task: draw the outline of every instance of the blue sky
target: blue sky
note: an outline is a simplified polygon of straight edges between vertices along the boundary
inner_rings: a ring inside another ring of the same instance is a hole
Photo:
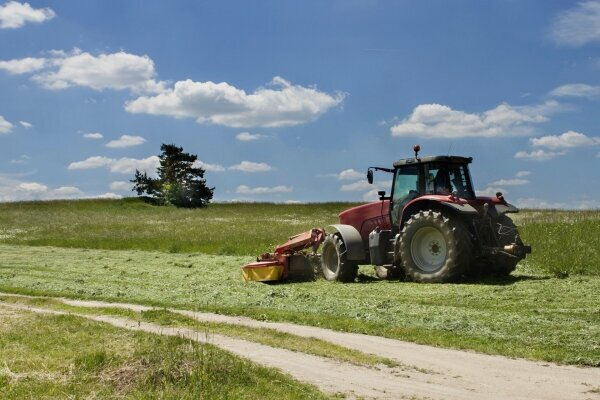
[[[129,181],[135,168],[154,171],[161,143],[174,143],[197,155],[219,202],[234,200],[296,202],[376,199],[376,189],[389,190],[389,175],[377,174],[375,186],[367,185],[364,175],[368,166],[390,166],[395,160],[411,156],[413,144],[420,143],[423,155],[451,154],[473,156],[472,176],[479,195],[502,191],[509,201],[523,207],[600,208],[600,112],[600,2],[530,1],[211,1],[122,1],[116,2],[96,1],[62,1],[0,2],[0,201],[39,199],[131,196]]]

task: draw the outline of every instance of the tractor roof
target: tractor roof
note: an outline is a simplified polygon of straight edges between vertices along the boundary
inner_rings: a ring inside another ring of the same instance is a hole
[[[467,164],[472,162],[472,157],[450,156],[429,156],[425,157],[420,157],[414,158],[401,159],[397,161],[393,164],[395,168],[407,165],[422,163],[433,163],[431,162],[444,163]]]

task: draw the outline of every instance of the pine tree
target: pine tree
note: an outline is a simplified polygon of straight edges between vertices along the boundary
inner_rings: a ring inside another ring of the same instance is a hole
[[[187,207],[191,208],[202,207],[208,204],[212,198],[214,189],[207,186],[204,177],[205,171],[201,168],[193,165],[197,160],[197,155],[182,152],[184,148],[171,144],[161,144],[160,165],[157,169],[158,178],[149,177],[146,172],[143,173],[136,169],[135,175],[131,182],[135,184],[132,190],[137,192],[139,196],[145,194],[159,204],[172,204],[179,207]]]

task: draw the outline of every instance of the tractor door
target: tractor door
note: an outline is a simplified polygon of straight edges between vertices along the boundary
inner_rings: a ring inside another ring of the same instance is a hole
[[[390,215],[392,228],[398,227],[404,206],[413,199],[420,196],[421,192],[419,184],[419,170],[423,167],[420,165],[410,165],[397,168],[395,172],[390,205]]]

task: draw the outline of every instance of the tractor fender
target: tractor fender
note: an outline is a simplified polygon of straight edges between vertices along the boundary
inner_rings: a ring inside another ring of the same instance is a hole
[[[503,215],[501,214],[512,213],[517,213],[519,212],[518,208],[511,204],[507,203],[505,204],[496,204],[495,207],[498,214]]]
[[[477,215],[479,212],[465,201],[457,202],[445,201],[439,198],[442,196],[422,196],[408,203],[403,209],[402,214],[401,224],[408,219],[411,215],[420,210],[425,210],[435,208],[447,209],[464,215]]]
[[[365,254],[365,249],[361,235],[355,227],[351,225],[337,224],[328,226],[328,228],[333,228],[341,237],[345,245],[346,251],[346,256],[347,260],[354,261],[362,261],[366,259]]]

